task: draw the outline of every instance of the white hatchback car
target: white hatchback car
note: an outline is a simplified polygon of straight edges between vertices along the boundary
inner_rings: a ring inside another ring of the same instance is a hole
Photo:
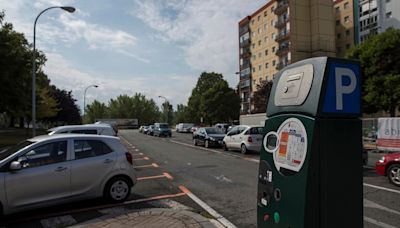
[[[61,126],[49,129],[47,132],[48,135],[61,134],[65,133],[86,134],[104,135],[113,136],[117,136],[117,135],[112,126],[108,124],[85,124],[83,125],[69,125]]]
[[[235,150],[240,150],[244,154],[249,151],[253,151],[260,152],[262,144],[262,138],[263,126],[256,126],[240,125],[232,128],[223,139],[223,146],[226,151],[230,149]]]
[[[82,199],[95,198],[103,196],[113,202],[122,202],[130,196],[131,188],[136,184],[137,180],[133,165],[132,156],[121,143],[119,138],[107,136],[75,134],[59,134],[51,136],[45,135],[29,139],[7,149],[0,151],[0,212],[8,214],[29,209],[48,206]]]

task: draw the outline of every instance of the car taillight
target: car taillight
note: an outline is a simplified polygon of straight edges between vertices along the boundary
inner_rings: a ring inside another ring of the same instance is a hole
[[[132,155],[128,152],[126,152],[125,155],[128,162],[132,165],[133,165],[133,159]]]
[[[253,142],[252,137],[250,135],[248,138],[248,142],[250,143]]]

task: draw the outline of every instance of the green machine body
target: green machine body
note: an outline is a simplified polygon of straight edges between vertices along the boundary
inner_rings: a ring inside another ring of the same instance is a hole
[[[263,139],[263,147],[261,151],[258,178],[257,211],[257,227],[296,228],[334,228],[347,227],[356,228],[363,227],[362,157],[361,112],[361,81],[360,66],[358,62],[354,61],[325,57],[318,57],[304,60],[293,64],[280,71],[274,81],[267,109],[267,118],[264,129],[266,133]]]

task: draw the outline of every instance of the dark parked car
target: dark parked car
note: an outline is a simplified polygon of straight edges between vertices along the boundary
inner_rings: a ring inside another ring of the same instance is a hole
[[[156,136],[160,137],[162,136],[171,137],[172,135],[171,130],[168,125],[167,123],[155,123],[153,132],[154,131],[153,135]]]
[[[208,127],[204,128],[199,128],[193,135],[193,141],[194,145],[203,145],[207,148],[213,146],[222,146],[225,135],[220,129],[213,127]]]
[[[147,131],[147,135],[149,135],[153,136],[154,135],[154,131],[155,127],[154,125],[150,125]]]
[[[376,171],[378,174],[383,176],[387,176],[389,180],[389,182],[396,186],[400,187],[400,153],[395,153],[397,154],[388,154],[384,156],[378,161],[376,163]]]

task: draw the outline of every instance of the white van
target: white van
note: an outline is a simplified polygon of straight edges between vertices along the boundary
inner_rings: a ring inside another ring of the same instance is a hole
[[[48,135],[59,134],[67,133],[84,134],[106,135],[111,136],[117,136],[116,132],[113,129],[110,125],[106,124],[87,124],[83,125],[68,125],[56,127],[48,130],[47,133]]]

